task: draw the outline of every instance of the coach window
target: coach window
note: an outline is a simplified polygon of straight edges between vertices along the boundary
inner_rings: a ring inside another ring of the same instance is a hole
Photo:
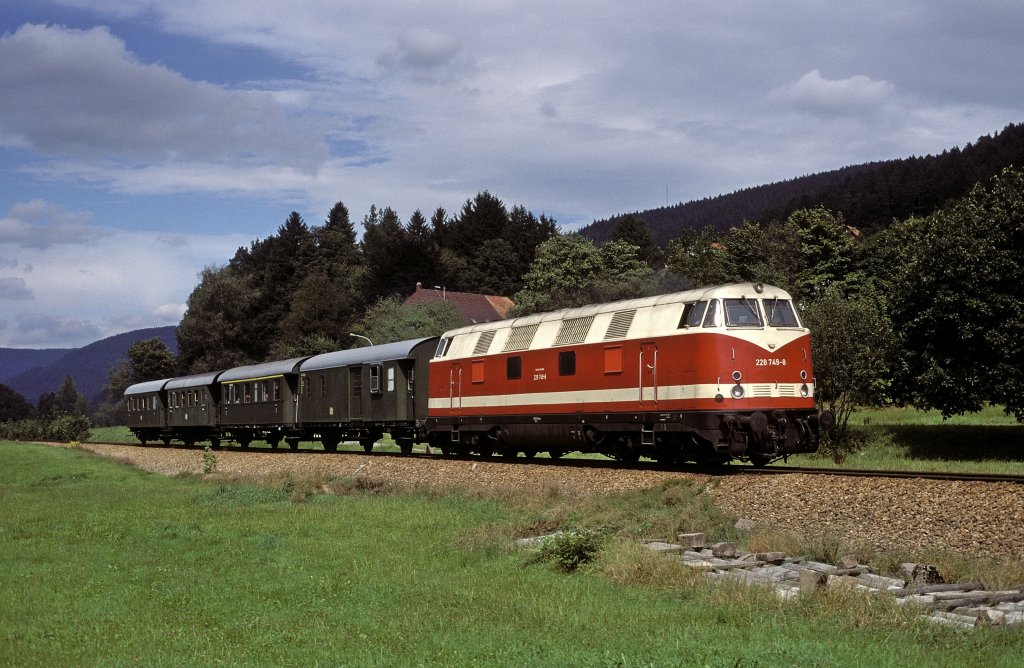
[[[506,376],[508,380],[522,379],[522,360],[521,356],[508,357],[506,363]]]
[[[274,401],[280,401],[280,390],[281,386],[280,383],[280,379],[275,379],[273,385],[273,397]]]
[[[622,361],[623,357],[622,350],[622,346],[609,346],[604,349],[604,374],[622,373]]]
[[[249,383],[243,383],[244,399],[244,403],[248,404],[252,402],[251,387]]]
[[[261,381],[262,389],[262,396],[264,402],[269,402],[271,399],[270,389],[270,385],[269,381],[265,380]]]
[[[395,368],[392,366],[387,368],[387,392],[395,392]]]
[[[560,376],[568,376],[575,375],[576,371],[576,351],[566,351],[564,352],[560,352],[558,357],[559,373]]]
[[[381,393],[381,364],[370,365],[370,390],[371,394],[377,394]]]
[[[253,395],[254,403],[261,403],[262,399],[261,387],[259,381],[253,381]]]

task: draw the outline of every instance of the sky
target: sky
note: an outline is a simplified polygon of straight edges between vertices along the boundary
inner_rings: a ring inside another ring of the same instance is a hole
[[[506,202],[554,217],[564,232],[612,215],[684,202],[854,164],[942,152],[1024,120],[1024,4],[1016,0],[918,0],[802,1],[580,1],[424,0],[0,0],[0,348],[72,348],[131,329],[178,324],[203,267],[224,264],[239,247],[274,233],[293,210],[312,226],[322,224],[334,202],[343,201],[357,224],[373,204],[393,207],[404,221],[416,210],[457,212],[467,199],[486,189]]]

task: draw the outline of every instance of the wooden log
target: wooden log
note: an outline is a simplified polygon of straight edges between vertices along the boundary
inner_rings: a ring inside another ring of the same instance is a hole
[[[926,585],[909,586],[902,589],[890,590],[887,593],[897,597],[903,597],[913,595],[934,593],[952,591],[971,591],[985,589],[984,584],[980,582],[973,582],[969,583],[957,583]]]
[[[928,607],[937,610],[951,610],[962,607],[969,607],[981,605],[988,605],[1005,602],[1013,602],[1024,601],[1024,592],[1007,593],[999,594],[984,592],[977,592],[981,595],[975,596],[967,596],[957,599],[937,600]]]

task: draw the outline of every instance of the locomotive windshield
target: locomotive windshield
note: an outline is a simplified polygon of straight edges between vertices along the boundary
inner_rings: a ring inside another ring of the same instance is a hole
[[[724,300],[725,306],[726,326],[733,327],[763,327],[763,320],[756,300],[748,298],[729,298]]]
[[[764,309],[768,319],[769,326],[776,327],[799,327],[799,325],[796,314],[791,302],[787,300],[775,298],[773,299],[764,299],[763,302]]]

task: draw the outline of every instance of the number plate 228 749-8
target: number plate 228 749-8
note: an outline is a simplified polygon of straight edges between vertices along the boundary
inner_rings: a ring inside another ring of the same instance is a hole
[[[787,362],[786,358],[757,358],[755,361],[755,367],[780,366],[786,366]]]

